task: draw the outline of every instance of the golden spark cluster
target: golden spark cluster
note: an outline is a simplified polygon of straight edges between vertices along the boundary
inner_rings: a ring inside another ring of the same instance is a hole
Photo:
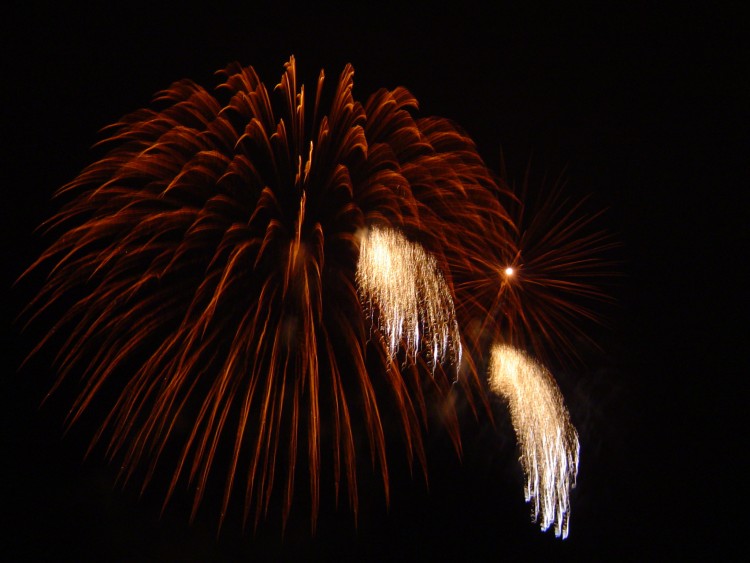
[[[550,373],[540,364],[521,351],[509,345],[499,344],[492,347],[489,374],[490,388],[507,401],[521,453],[520,458],[525,474],[525,499],[533,505],[533,519],[539,521],[542,529],[546,530],[554,524],[555,536],[566,538],[569,531],[570,489],[575,486],[578,467],[580,446],[577,433],[571,422],[561,394]]]
[[[447,362],[459,369],[462,349],[452,296],[434,258],[416,243],[412,243],[396,231],[373,227],[363,236],[357,270],[357,281],[362,297],[363,306],[373,320],[373,325],[385,339],[392,357],[401,349],[414,358],[424,348],[429,363],[434,366]]]

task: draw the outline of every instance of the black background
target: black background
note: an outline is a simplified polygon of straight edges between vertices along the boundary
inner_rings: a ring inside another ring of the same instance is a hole
[[[363,561],[520,560],[657,560],[680,556],[724,559],[745,551],[745,467],[740,461],[747,447],[746,426],[738,412],[745,403],[746,271],[748,243],[748,22],[737,4],[675,10],[634,8],[631,4],[583,10],[486,8],[466,1],[453,5],[340,7],[328,9],[277,2],[272,9],[248,2],[232,9],[211,3],[200,6],[47,7],[30,3],[4,8],[2,59],[2,200],[5,372],[0,383],[0,552],[6,560],[174,561],[295,560]],[[534,172],[556,176],[565,166],[573,194],[591,194],[594,204],[609,208],[606,225],[622,242],[618,306],[607,311],[612,327],[596,335],[606,352],[591,357],[588,367],[560,374],[560,382],[582,441],[580,483],[574,494],[570,539],[562,542],[529,522],[509,426],[495,430],[467,421],[464,459],[459,462],[436,429],[428,446],[429,489],[417,474],[412,480],[398,450],[393,455],[391,507],[386,509],[376,480],[365,475],[362,513],[356,530],[346,507],[324,509],[317,535],[310,537],[303,500],[282,540],[278,521],[272,519],[244,533],[231,520],[217,539],[214,514],[207,508],[191,526],[179,499],[159,518],[160,491],[150,489],[139,499],[137,486],[116,486],[116,469],[96,454],[83,461],[92,428],[80,425],[63,437],[64,395],[38,406],[55,377],[50,358],[43,355],[18,370],[40,331],[23,332],[13,320],[35,289],[28,284],[11,285],[45,245],[32,230],[55,210],[50,195],[95,158],[99,128],[148,103],[155,92],[182,78],[215,85],[214,71],[234,60],[255,66],[265,83],[274,85],[291,54],[309,85],[322,67],[334,78],[348,61],[355,66],[355,97],[362,99],[379,87],[407,86],[420,101],[420,115],[443,115],[461,124],[476,141],[488,165],[498,167],[502,147],[511,176],[520,177],[530,156]]]

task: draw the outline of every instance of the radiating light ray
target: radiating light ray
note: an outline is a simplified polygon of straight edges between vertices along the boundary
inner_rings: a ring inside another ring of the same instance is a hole
[[[414,359],[423,347],[427,349],[428,362],[434,366],[446,361],[458,368],[461,361],[462,349],[459,330],[451,293],[437,266],[436,260],[417,244],[409,241],[401,234],[391,229],[371,227],[362,237],[356,276],[363,307],[386,340],[390,356],[394,357],[401,347]]]
[[[486,307],[487,315],[485,325],[497,334],[496,339],[525,349],[543,362],[578,363],[581,342],[596,347],[595,340],[587,329],[604,323],[600,305],[613,302],[608,288],[617,277],[617,263],[613,255],[619,243],[602,226],[602,211],[588,211],[586,198],[571,198],[565,194],[563,176],[550,184],[543,180],[532,189],[529,170],[520,184],[503,197],[504,205],[511,217],[514,228],[506,231],[506,245],[488,244],[487,252],[479,257],[475,267],[484,274],[462,279],[455,292],[464,299],[475,299]]]
[[[501,343],[492,347],[489,374],[490,388],[505,399],[508,403],[513,424],[521,452],[520,460],[525,474],[525,501],[532,503],[534,521],[538,521],[544,531],[553,525],[556,537],[567,538],[569,529],[570,500],[569,493],[571,488],[575,487],[578,468],[580,447],[576,430],[571,423],[561,395],[550,373],[540,364],[516,348]]]

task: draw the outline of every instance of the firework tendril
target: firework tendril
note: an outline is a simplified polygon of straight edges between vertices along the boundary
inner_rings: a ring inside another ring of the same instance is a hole
[[[124,481],[145,467],[144,487],[171,460],[165,506],[180,482],[194,489],[193,517],[218,466],[224,468],[221,520],[234,496],[244,497],[244,520],[262,518],[275,498],[280,497],[283,523],[288,519],[298,476],[307,476],[313,531],[319,510],[322,477],[334,484],[336,503],[342,491],[357,516],[357,428],[365,428],[371,463],[379,469],[387,503],[390,494],[383,405],[396,411],[410,465],[415,460],[427,474],[423,434],[431,401],[442,401],[441,417],[460,455],[459,417],[450,395],[458,385],[473,410],[487,405],[485,374],[478,373],[488,338],[503,339],[503,320],[522,314],[533,319],[555,317],[548,311],[527,312],[520,298],[509,299],[500,273],[520,265],[519,229],[505,208],[516,196],[485,166],[469,136],[447,119],[417,117],[418,101],[404,88],[378,90],[363,103],[353,97],[353,68],[347,65],[329,93],[322,70],[312,97],[298,81],[294,57],[271,92],[251,67],[228,65],[213,93],[185,79],[156,95],[152,109],[138,110],[106,129],[105,155],[59,191],[63,207],[42,227],[55,240],[28,271],[44,270],[47,280],[27,309],[28,321],[62,310],[32,354],[58,334],[58,386],[74,374],[83,381],[68,418],[72,424],[95,403],[103,402],[106,414],[91,444],[104,443],[108,458],[121,460]],[[520,436],[524,452],[536,437]]]
[[[526,501],[533,504],[533,520],[538,520],[544,531],[554,524],[555,536],[566,538],[568,534],[570,505],[569,492],[575,485],[578,468],[580,446],[577,433],[571,423],[561,395],[550,374],[545,368],[522,352],[508,345],[497,345],[492,348],[490,367],[490,387],[508,402],[513,423],[521,451],[521,462],[526,476],[525,491]]]
[[[357,280],[363,299],[363,307],[374,316],[377,308],[379,321],[374,323],[386,338],[388,348],[392,357],[403,347],[415,360],[423,340],[427,343],[428,358],[433,367],[445,359],[458,368],[461,360],[461,342],[452,297],[447,286],[435,264],[435,260],[416,244],[410,242],[397,233],[374,228],[365,235],[360,247],[360,254],[357,272]]]

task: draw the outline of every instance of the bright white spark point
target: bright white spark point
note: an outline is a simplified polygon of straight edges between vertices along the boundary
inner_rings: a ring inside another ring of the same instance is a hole
[[[500,344],[493,347],[489,373],[491,389],[507,400],[512,420],[521,452],[520,460],[526,476],[525,497],[527,502],[533,502],[533,517],[545,531],[554,523],[555,536],[565,539],[568,535],[570,506],[569,491],[575,486],[578,467],[580,447],[576,430],[571,423],[560,392],[551,375],[545,368],[522,352],[510,346]]]
[[[513,276],[514,274],[514,269],[511,267],[507,267],[504,271],[505,275],[509,277]]]
[[[428,361],[434,366],[446,360],[456,366],[460,366],[462,349],[452,296],[433,256],[429,255],[420,245],[410,242],[401,234],[393,230],[371,227],[362,238],[356,276],[363,307],[372,316],[374,323],[385,339],[392,358],[402,346],[414,359],[423,345],[428,349]]]

